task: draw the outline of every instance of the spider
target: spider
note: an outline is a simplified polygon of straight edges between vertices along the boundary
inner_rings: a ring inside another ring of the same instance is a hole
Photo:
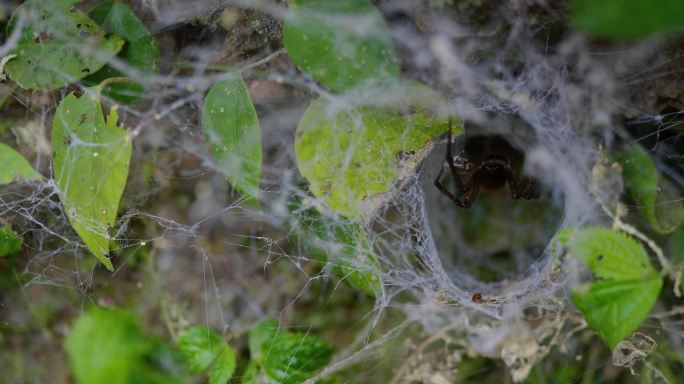
[[[522,153],[511,145],[504,139],[498,136],[489,137],[483,136],[467,143],[464,153],[474,154],[475,162],[462,155],[452,156],[452,123],[450,118],[445,162],[434,181],[436,187],[459,207],[466,209],[470,207],[476,199],[480,190],[487,191],[496,191],[504,188],[508,184],[512,199],[536,199],[540,195],[536,181],[530,178],[522,178],[519,182],[516,176],[515,167],[522,164]],[[447,168],[451,173],[457,190],[455,194],[451,192],[439,181]],[[461,181],[461,176],[472,174],[466,182]],[[476,168],[474,164],[480,164]]]

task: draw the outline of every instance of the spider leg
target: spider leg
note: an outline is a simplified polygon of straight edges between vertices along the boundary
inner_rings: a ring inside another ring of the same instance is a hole
[[[445,187],[440,183],[440,178],[444,170],[444,167],[440,172],[437,178],[435,179],[434,184],[438,190],[449,198],[458,206],[462,208],[469,208],[472,204],[472,200],[468,198],[471,193],[466,194],[463,200],[460,199],[453,194]]]
[[[506,166],[505,169],[507,181],[509,185],[510,192],[513,199],[520,199],[522,198],[527,200],[539,198],[540,193],[536,182],[533,178],[523,177],[519,183],[516,179],[515,173],[510,166]]]
[[[540,197],[540,192],[538,184],[536,180],[532,178],[524,178],[525,182],[523,191],[521,191],[523,198],[528,199],[536,199]]]
[[[469,208],[476,199],[478,195],[481,181],[480,179],[482,172],[481,170],[477,170],[470,178],[465,186],[466,194],[463,201],[466,206],[463,208]]]
[[[449,124],[448,139],[445,164],[441,169],[434,181],[434,184],[438,190],[449,198],[458,206],[466,209],[470,207],[479,190],[479,183],[473,183],[474,178],[469,179],[467,187],[464,185],[460,177],[459,172],[463,169],[455,164],[454,163],[454,157],[452,154],[452,120],[450,117]],[[463,200],[460,199],[452,193],[443,185],[442,185],[440,180],[447,167],[448,167],[458,190],[461,194],[465,194]]]
[[[459,169],[454,163],[454,157],[452,153],[452,119],[450,116],[449,121],[448,140],[446,152],[446,162],[449,168],[457,188],[461,193],[466,193],[468,192],[461,179],[459,175]],[[443,170],[443,168],[440,172],[440,177]]]
[[[461,199],[460,199],[452,193],[445,187],[441,183],[440,179],[446,168],[443,167],[434,181],[434,185],[444,194],[448,197],[458,206],[465,209],[470,208],[478,195],[479,189],[479,184],[480,171],[476,171],[474,175],[469,179],[466,186],[464,186],[465,192],[464,190],[465,196]]]

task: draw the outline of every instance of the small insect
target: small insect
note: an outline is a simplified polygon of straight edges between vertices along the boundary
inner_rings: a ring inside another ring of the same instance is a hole
[[[477,304],[483,304],[485,301],[480,293],[476,293],[472,295],[471,301]]]
[[[480,293],[476,293],[472,295],[471,300],[473,303],[480,304],[501,304],[502,300],[495,298],[486,298]]]
[[[523,156],[522,152],[512,146],[503,138],[499,136],[477,136],[465,143],[464,154],[457,156],[452,155],[452,123],[450,118],[445,162],[434,181],[436,187],[459,207],[467,209],[472,206],[478,195],[479,191],[495,191],[500,190],[508,184],[512,199],[536,199],[541,195],[536,181],[530,178],[524,178],[518,180],[514,169],[518,169],[522,164]],[[450,172],[456,186],[456,193],[450,192],[441,182],[442,175],[446,170]],[[470,175],[466,182],[462,181],[461,177]]]

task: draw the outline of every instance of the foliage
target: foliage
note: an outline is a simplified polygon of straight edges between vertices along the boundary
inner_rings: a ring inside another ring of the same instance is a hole
[[[377,296],[381,291],[382,285],[377,257],[373,252],[367,233],[361,225],[353,221],[342,218],[334,219],[327,215],[323,215],[319,212],[320,206],[302,209],[294,226],[298,229],[297,236],[297,241],[304,251],[323,263],[330,262],[335,275],[352,287],[373,296]]]
[[[427,101],[438,102],[441,96],[428,88],[414,83],[403,83],[387,90],[388,106],[359,106],[349,110],[336,110],[333,104],[319,98],[311,104],[300,120],[295,139],[295,152],[299,170],[309,183],[311,192],[318,198],[323,199],[332,210],[353,219],[361,219],[363,211],[369,208],[363,204],[368,199],[388,191],[398,177],[397,155],[402,152],[408,153],[420,149],[431,139],[448,129],[448,120],[443,117],[435,117]],[[455,134],[462,134],[462,129],[457,125]]]
[[[90,90],[78,99],[73,93],[66,96],[59,105],[55,113],[52,136],[54,177],[60,189],[60,196],[70,222],[87,247],[108,269],[113,270],[113,265],[107,256],[109,252],[109,230],[115,221],[119,203],[127,178],[132,147],[130,138],[125,130],[117,125],[118,116],[116,108],[112,108],[105,123],[97,93]]]
[[[24,157],[23,157],[11,147],[3,143],[0,143],[0,164],[3,164],[0,168],[0,185],[9,183],[18,179],[31,180],[39,180],[43,177],[34,170]]]
[[[682,221],[684,214],[683,205],[679,191],[666,180],[659,180],[658,171],[653,161],[639,145],[633,145],[619,155],[618,159],[623,168],[623,176],[630,193],[630,198],[639,205],[639,210],[646,218],[657,233],[665,234],[674,231]]]
[[[635,38],[660,33],[672,32],[684,28],[684,3],[678,0],[606,0],[602,1],[584,0],[572,0],[572,19],[576,26],[588,32],[598,36],[617,38]]]
[[[382,208],[383,198],[403,187],[407,176],[414,176],[425,154],[448,128],[445,96],[422,84],[402,79],[389,28],[379,10],[368,0],[292,0],[283,14],[282,42],[292,63],[308,77],[303,84],[321,97],[310,104],[299,121],[294,142],[297,169],[308,184],[297,191],[313,195],[285,209],[286,197],[273,203],[277,218],[262,226],[286,222],[292,233],[238,235],[256,242],[282,236],[268,245],[280,247],[282,238],[297,245],[297,266],[311,282],[309,256],[357,291],[376,297],[377,311],[390,310],[413,293],[410,279],[417,279],[428,295],[438,279],[448,276],[430,276],[409,254],[405,276],[381,269],[395,259],[380,257],[384,239],[372,244],[370,214]],[[128,104],[146,96],[143,77],[156,74],[160,52],[153,35],[126,2],[105,0],[86,14],[77,9],[78,0],[30,0],[18,7],[9,23],[7,37],[22,23],[23,32],[4,69],[19,88],[58,91],[45,94],[59,99],[42,112],[52,116],[52,178],[28,199],[43,199],[42,193],[56,191],[72,226],[89,251],[111,271],[110,246],[136,239],[139,233],[127,226],[148,226],[146,214],[136,214],[138,190],[129,208],[121,198],[128,179],[134,135],[119,125],[118,106],[113,104],[106,119],[101,104],[103,95]],[[251,329],[248,336],[249,361],[208,326],[190,326],[177,337],[175,349],[141,329],[136,315],[122,310],[90,308],[74,323],[64,345],[77,383],[184,383],[186,373],[204,374],[211,384],[228,383],[240,369],[242,382],[302,383],[318,375],[331,360],[334,349],[320,336],[281,329],[277,320],[264,320]],[[562,231],[551,241],[568,247],[571,253],[584,262],[597,279],[574,289],[572,299],[591,327],[611,349],[638,328],[653,308],[663,284],[662,276],[654,269],[643,246],[627,234],[596,226]],[[208,91],[201,107],[201,133],[218,170],[247,203],[259,209],[268,202],[260,188],[264,152],[260,122],[245,79],[268,78],[255,68],[267,60],[239,69],[233,61],[250,62],[241,52],[229,52],[217,63],[202,63],[201,70],[221,71],[196,88]],[[633,146],[619,156],[631,198],[659,236],[668,234],[674,260],[684,269],[684,213],[679,193],[659,175],[656,165],[641,147]],[[684,6],[673,0],[664,0],[655,6],[643,0],[593,2],[574,0],[572,18],[578,27],[597,36],[627,38],[671,32],[684,26]],[[449,91],[449,109],[463,97],[478,99],[473,116],[489,108],[487,97],[506,99],[497,108],[516,110],[524,104],[532,110],[556,95],[531,92],[520,83],[519,93],[511,94],[504,83],[528,70],[521,66],[513,69],[477,66],[496,75],[492,81]],[[527,235],[495,244],[499,230],[516,220],[543,226],[538,210],[508,211],[500,228],[489,213],[502,209],[498,201],[484,202],[456,219],[463,238],[477,245],[511,249]],[[18,151],[0,142],[0,185],[20,180],[45,180]],[[24,238],[3,222],[0,228],[0,258],[32,246],[32,230],[16,224]],[[462,359],[458,374],[462,380],[491,368],[490,360]],[[161,228],[205,239],[199,232],[204,219],[188,225],[159,220]],[[210,277],[218,298],[220,290],[214,279],[222,273],[243,278],[243,269],[217,268],[203,263],[205,285]],[[14,88],[0,102],[30,94],[22,107],[33,114],[41,94]],[[156,104],[144,113],[132,108],[121,119],[162,119]],[[380,313],[372,324],[364,323],[368,343],[382,341]],[[117,213],[121,205],[133,212],[114,240]],[[170,247],[161,240],[144,253],[152,266],[157,250]],[[576,376],[579,368],[573,365],[554,377],[557,382]],[[497,300],[473,302],[473,308],[495,308]],[[47,197],[48,212],[58,212],[56,194]],[[125,73],[133,77],[120,82],[96,85]],[[42,252],[51,246],[52,236],[39,237]],[[150,160],[142,177],[152,179],[156,170]],[[10,271],[5,267],[21,258],[2,258],[0,272]],[[78,264],[77,279],[82,270],[99,277],[86,263]],[[518,64],[516,57],[503,56],[498,64]],[[123,246],[131,256],[144,242]],[[434,306],[455,302],[435,295]],[[198,93],[177,104],[199,103]],[[44,221],[47,228],[61,217],[55,214]],[[147,152],[149,141],[139,140],[140,153]],[[432,40],[429,50],[440,51],[440,41]],[[136,269],[132,257],[121,269]],[[454,116],[456,137],[464,132]],[[158,98],[177,97],[175,89]],[[155,238],[145,227],[143,239]],[[416,228],[406,224],[401,230],[412,231]],[[185,195],[173,203],[185,204]],[[213,232],[205,241],[217,241]],[[282,84],[279,73],[272,83]],[[100,294],[87,292],[88,300]],[[230,8],[220,18],[230,18]],[[526,55],[516,45],[516,55]],[[204,158],[185,148],[194,158]],[[197,124],[194,114],[188,126]],[[143,191],[146,199],[155,192]],[[435,325],[445,319],[435,316]],[[281,221],[282,211],[290,215]]]
[[[142,76],[156,72],[156,61],[160,58],[160,53],[151,34],[142,22],[125,3],[117,1],[104,1],[93,8],[88,14],[107,34],[120,36],[124,40],[125,44],[117,57],[130,67],[139,71]],[[102,93],[119,101],[129,103],[135,101],[144,92],[144,88],[141,84],[127,83],[116,83],[108,85]],[[84,79],[85,83],[94,85],[108,78],[124,76],[122,72],[107,64],[101,69]]]
[[[136,316],[130,312],[95,307],[83,314],[75,323],[66,341],[65,346],[76,381],[80,384],[97,384],[108,383],[112,384],[147,383],[181,383],[178,373],[163,365],[176,359],[168,346],[154,337],[146,335],[139,326]]]
[[[660,276],[651,265],[645,250],[637,241],[623,233],[600,227],[587,227],[579,229],[567,230],[556,236],[556,241],[569,246],[571,253],[586,263],[599,280],[587,284],[574,290],[572,296],[573,301],[582,313],[591,329],[595,330],[608,346],[612,349],[623,339],[631,334],[649,314],[660,292],[663,282]]]
[[[10,33],[19,22],[18,18],[28,14],[28,19],[23,26],[20,40],[13,52],[16,56],[6,64],[5,69],[10,78],[23,88],[34,89],[55,89],[74,82],[100,69],[123,48],[124,40],[117,36],[106,37],[104,32],[84,13],[71,7],[79,0],[56,0],[52,1],[28,0],[15,10],[8,26]]]
[[[6,226],[7,227],[0,227],[0,258],[17,252],[22,249],[22,238],[15,232],[11,228]]]
[[[306,333],[290,332],[279,329],[277,321],[270,319],[259,322],[249,333],[249,346],[253,364],[249,368],[249,378],[259,376],[253,371],[260,369],[270,379],[280,383],[291,384],[303,382],[310,378],[322,367],[328,363],[332,355],[332,350],[325,341],[315,336]]]
[[[600,1],[588,0],[572,0],[572,19],[576,26],[586,31],[598,36],[616,38],[633,38],[645,36],[657,33],[675,32],[684,28],[684,3],[679,0],[604,0]]]
[[[242,193],[251,204],[258,207],[258,192],[262,158],[261,133],[258,119],[245,84],[239,72],[228,73],[226,79],[216,82],[209,91],[205,99],[202,114],[203,129],[208,142],[211,148],[211,152],[219,167],[233,187]]]
[[[227,382],[234,373],[236,364],[236,358],[234,350],[217,334],[212,330],[203,326],[194,326],[187,329],[179,335],[177,342],[177,348],[186,360],[189,372],[198,373],[205,371],[211,366],[209,377],[209,384],[223,384]]]
[[[388,28],[378,10],[367,0],[338,1],[334,0],[297,0],[292,3],[289,9],[290,13],[283,26],[283,43],[291,59],[300,69],[331,89],[338,92],[371,83],[378,84],[391,83],[398,77],[399,71],[394,59],[394,51]]]

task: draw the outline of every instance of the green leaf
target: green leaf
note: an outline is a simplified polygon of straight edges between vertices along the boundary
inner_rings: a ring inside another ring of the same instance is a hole
[[[259,368],[254,360],[250,360],[242,375],[242,380],[240,381],[244,384],[257,384],[257,379],[259,375]]]
[[[333,273],[349,285],[354,288],[373,296],[377,296],[382,291],[382,283],[380,277],[380,268],[376,256],[373,252],[367,233],[362,225],[342,217],[336,219],[329,216],[321,215],[316,207],[302,210],[295,224],[298,243],[313,257],[323,263],[330,262],[333,267]]]
[[[647,254],[642,245],[630,236],[624,233],[601,227],[589,227],[573,231],[569,238],[572,252],[588,264],[592,272],[602,279],[627,279],[656,276],[657,273],[650,263]]]
[[[210,378],[210,384],[225,384],[234,372],[236,364],[236,358],[235,353],[221,337],[214,331],[204,326],[194,326],[187,329],[179,335],[177,342],[177,348],[184,357],[187,363],[188,370],[193,373],[198,373],[206,371],[211,364]]]
[[[3,143],[0,143],[0,164],[3,164],[0,168],[0,185],[10,183],[18,179],[31,180],[39,180],[43,177],[31,167],[27,160],[11,147]]]
[[[152,35],[142,22],[125,2],[105,1],[98,5],[89,12],[89,16],[103,28],[105,32],[111,35],[117,35],[123,38],[125,42],[123,49],[119,52],[118,57],[134,69],[138,70],[142,76],[156,72],[156,63],[160,56],[159,50]],[[138,99],[144,91],[144,87],[140,84],[126,83],[116,83],[108,85],[102,93],[124,103],[130,103]],[[108,65],[83,80],[88,84],[95,85],[108,78],[114,77],[125,76],[123,73]]]
[[[81,316],[76,322],[65,343],[65,347],[74,376],[79,384],[117,384],[163,382],[179,382],[172,376],[170,371],[164,371],[158,361],[163,346],[157,339],[146,335],[140,328],[135,315],[125,311],[100,308],[93,308]],[[164,379],[160,381],[152,381],[154,377]]]
[[[232,376],[236,367],[236,356],[234,351],[232,348],[226,347],[222,351],[216,358],[210,372],[209,379],[209,384],[225,384]]]
[[[202,122],[205,135],[210,146],[211,152],[219,167],[233,187],[237,190],[253,205],[258,208],[258,196],[262,157],[261,132],[258,119],[245,84],[239,72],[232,72],[226,79],[219,81],[212,86],[205,99],[202,114]]]
[[[55,89],[74,82],[97,71],[121,50],[124,42],[119,36],[106,37],[94,21],[81,11],[76,10],[72,5],[79,0],[28,0],[15,10],[9,24],[9,31],[13,29],[20,15],[30,15],[23,28],[19,42],[12,53],[18,55],[5,64],[5,72],[21,87],[27,89]]]
[[[610,348],[614,349],[618,343],[637,329],[650,312],[656,301],[662,287],[663,281],[658,275],[642,278],[598,281],[588,285],[585,289],[580,289],[573,291],[572,296],[573,302],[583,314],[590,328],[596,331]]]
[[[616,38],[633,38],[646,36],[651,34],[681,31],[684,26],[684,2],[676,0],[572,0],[572,21],[577,27],[597,36]]]
[[[263,344],[261,354],[265,357],[262,365],[264,371],[268,377],[280,383],[288,384],[301,383],[312,377],[316,371],[324,366],[329,362],[332,355],[332,349],[320,338],[302,333],[280,332],[271,341]]]
[[[15,232],[9,227],[0,228],[0,258],[17,252],[22,249],[22,238]]]
[[[263,357],[260,354],[264,343],[272,341],[276,334],[280,332],[278,320],[272,319],[267,319],[260,322],[250,330],[248,337],[248,344],[252,360],[257,361],[262,361]]]
[[[187,362],[189,371],[193,373],[199,373],[205,371],[209,367],[216,357],[217,353],[226,345],[223,339],[212,330],[203,326],[194,326],[187,329],[179,335],[177,342],[177,348],[184,357]]]
[[[54,117],[52,137],[54,177],[60,189],[60,197],[72,225],[87,247],[108,269],[114,270],[108,257],[110,236],[108,231],[115,221],[119,203],[127,179],[132,147],[130,137],[124,129],[116,126],[118,117],[116,108],[112,108],[106,122],[97,95],[88,90],[87,94],[79,98],[71,94],[67,95],[58,106]]]
[[[331,209],[352,219],[363,219],[362,212],[369,210],[364,201],[388,191],[397,178],[399,167],[397,156],[402,152],[411,152],[420,149],[431,139],[448,130],[448,118],[436,117],[431,111],[429,103],[439,103],[442,96],[426,87],[412,83],[404,83],[387,94],[379,95],[378,99],[398,97],[398,100],[388,100],[382,107],[364,106],[352,107],[346,110],[339,110],[337,106],[319,98],[311,104],[299,122],[295,139],[295,151],[298,168],[309,183],[310,189],[314,196],[325,201]],[[456,124],[454,134],[462,134],[462,128]]]
[[[647,317],[656,301],[663,284],[662,279],[651,265],[644,249],[636,240],[626,234],[605,228],[588,227],[574,230],[570,233],[566,232],[555,240],[569,245],[572,253],[587,263],[592,271],[599,279],[574,290],[572,294],[573,301],[584,316],[590,328],[597,332],[607,345],[612,349],[622,340],[638,328],[642,321]]]
[[[248,341],[251,357],[250,365],[251,365],[250,379],[242,382],[253,382],[258,373],[260,365],[268,377],[280,383],[300,383],[312,377],[316,371],[326,365],[330,360],[333,351],[324,340],[312,335],[301,333],[283,331],[278,328],[278,322],[272,318],[260,322],[250,331]]]
[[[399,70],[394,57],[394,52],[389,30],[379,11],[367,0],[296,0],[289,8],[290,14],[285,20],[283,28],[283,43],[292,61],[303,71],[334,91],[344,91],[370,81],[381,84],[391,82],[399,76]]]
[[[664,234],[672,232],[679,226],[684,216],[684,208],[679,190],[665,179],[659,180],[658,171],[653,161],[639,145],[632,145],[617,158],[623,167],[623,176],[632,200],[640,207],[639,211],[644,215],[656,232]]]

